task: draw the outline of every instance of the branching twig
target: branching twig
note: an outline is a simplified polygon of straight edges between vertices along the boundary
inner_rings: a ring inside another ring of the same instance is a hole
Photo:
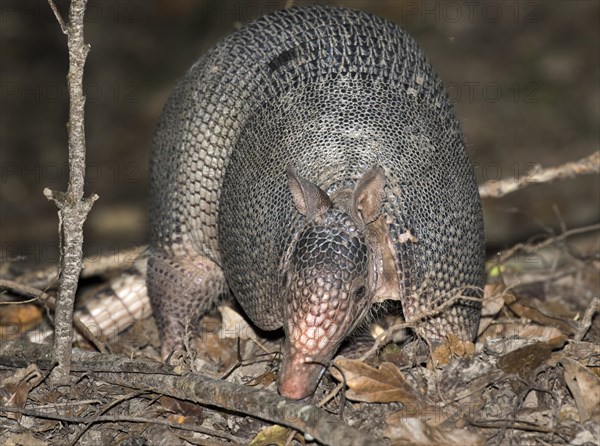
[[[574,162],[569,162],[560,166],[543,169],[540,165],[534,166],[534,171],[517,179],[508,179],[497,181],[491,181],[481,185],[479,191],[482,198],[498,198],[526,187],[533,184],[548,183],[558,180],[566,179],[581,175],[600,173],[600,151],[597,151],[591,155]]]
[[[449,307],[460,301],[467,301],[481,303],[483,298],[477,297],[473,297],[460,294],[455,294],[468,290],[482,290],[475,287],[466,286],[444,293],[431,303],[432,307],[426,311],[420,311],[413,315],[410,320],[396,324],[388,328],[376,338],[372,347],[358,359],[363,361],[369,358],[379,350],[380,346],[390,341],[395,333],[408,328],[414,328],[418,326],[420,321],[437,316]],[[424,287],[420,292],[425,290]]]
[[[571,236],[584,233],[592,232],[600,230],[600,224],[594,224],[586,226],[572,229],[553,237],[549,237],[537,243],[519,243],[507,250],[501,253],[497,261],[500,264],[504,263],[519,251],[529,252],[529,253],[537,251],[544,247],[565,239]]]
[[[63,33],[67,36],[68,32],[67,26],[64,21],[57,6],[56,5],[53,0],[48,0],[48,2],[58,22]]]
[[[89,48],[84,42],[83,29],[85,8],[87,0],[71,0],[68,26],[62,20],[55,4],[49,0],[50,6],[55,14],[63,32],[67,35],[67,41],[69,56],[69,72],[67,76],[70,100],[69,121],[67,126],[68,132],[69,162],[69,181],[66,193],[44,189],[44,195],[50,200],[54,201],[58,208],[61,259],[60,264],[60,277],[55,314],[54,359],[58,364],[51,374],[51,379],[57,384],[67,384],[69,376],[73,330],[73,307],[77,285],[82,264],[83,224],[94,202],[99,197],[95,194],[84,200],[85,151],[84,113],[85,99],[83,92],[83,71]]]

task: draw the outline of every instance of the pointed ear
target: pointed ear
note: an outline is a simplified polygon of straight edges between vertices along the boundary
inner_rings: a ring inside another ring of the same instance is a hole
[[[352,205],[353,213],[366,225],[374,221],[379,216],[383,202],[385,185],[386,181],[384,171],[380,166],[374,166],[364,173],[358,182],[353,192]]]
[[[300,213],[310,219],[319,215],[331,207],[332,203],[326,192],[314,184],[298,176],[295,170],[292,166],[288,166],[286,170],[289,188],[291,192],[294,204]]]

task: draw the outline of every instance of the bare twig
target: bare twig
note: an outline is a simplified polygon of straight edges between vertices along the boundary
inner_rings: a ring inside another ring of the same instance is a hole
[[[25,284],[18,283],[10,280],[0,279],[0,290],[8,290],[30,298],[31,300],[24,303],[29,303],[38,300],[51,309],[54,309],[55,305],[55,298],[51,295],[43,291]],[[15,302],[2,302],[0,305],[15,304]]]
[[[431,303],[432,307],[426,311],[420,311],[413,315],[410,320],[399,323],[387,328],[384,332],[377,336],[372,347],[361,356],[358,360],[363,361],[369,358],[379,350],[380,346],[392,340],[394,334],[402,330],[409,328],[415,329],[419,324],[419,322],[429,318],[437,316],[447,308],[455,304],[460,301],[482,302],[482,298],[463,295],[462,292],[469,290],[481,291],[481,288],[466,286],[444,293]],[[424,292],[426,288],[422,287],[417,293]]]
[[[513,285],[518,286],[525,286],[534,284],[539,283],[544,283],[549,284],[556,281],[568,276],[572,276],[576,274],[580,273],[589,265],[589,261],[588,264],[576,265],[572,267],[563,268],[555,271],[556,272],[534,274],[528,272],[526,280],[519,280]]]
[[[317,407],[323,407],[330,401],[344,388],[346,384],[344,380],[343,382],[341,382],[333,389],[322,399],[317,403]]]
[[[532,422],[520,420],[521,421],[516,421],[509,419],[496,419],[492,420],[473,420],[469,422],[470,425],[485,428],[501,428],[506,427],[511,429],[515,429],[535,432],[550,433],[560,434],[560,431],[551,427],[542,426]]]
[[[592,232],[600,230],[600,224],[594,224],[583,227],[571,229],[555,237],[549,237],[537,243],[518,243],[511,248],[501,253],[498,259],[498,263],[504,263],[519,251],[529,252],[530,253],[538,250],[544,247],[565,239],[571,236],[584,233]]]
[[[61,259],[60,264],[60,277],[55,314],[54,358],[58,365],[51,374],[51,380],[57,384],[67,384],[69,376],[73,330],[73,307],[78,280],[82,264],[83,224],[94,202],[99,197],[95,194],[84,200],[85,150],[84,113],[85,99],[83,92],[83,71],[89,48],[84,42],[83,29],[86,0],[72,0],[70,7],[69,24],[65,26],[55,5],[51,0],[49,3],[57,18],[62,30],[66,34],[69,56],[69,65],[68,82],[70,102],[68,129],[69,163],[69,181],[66,193],[44,189],[44,195],[50,200],[54,201],[58,208]]]
[[[84,258],[80,278],[85,278],[94,277],[113,272],[121,272],[134,265],[141,270],[145,270],[145,262],[140,260],[144,257],[147,248],[144,244],[109,254]],[[43,289],[53,287],[58,275],[58,269],[56,265],[53,265],[26,272],[15,278],[15,281],[28,284],[35,287]]]
[[[65,35],[69,32],[66,25],[56,5],[53,0],[48,0],[48,2],[59,24],[62,31]]]
[[[524,188],[533,184],[548,183],[558,180],[566,179],[588,174],[596,174],[600,173],[600,151],[597,151],[592,154],[575,162],[570,162],[560,166],[543,169],[540,165],[536,165],[531,173],[523,176],[517,179],[508,179],[497,181],[491,181],[484,184],[479,187],[479,191],[482,198],[498,198]]]

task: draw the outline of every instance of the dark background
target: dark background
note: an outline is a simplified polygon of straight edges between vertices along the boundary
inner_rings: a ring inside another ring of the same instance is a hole
[[[375,13],[403,26],[416,38],[446,84],[456,106],[479,182],[526,174],[534,163],[550,166],[581,158],[599,149],[600,3],[596,1],[430,1],[354,1],[327,2]],[[147,242],[146,216],[148,156],[153,130],[162,107],[172,87],[197,58],[215,42],[256,17],[284,7],[285,1],[125,1],[89,1],[85,34],[91,48],[86,67],[87,104],[86,114],[88,179],[85,192],[99,195],[85,226],[86,255],[109,254]],[[65,191],[68,178],[66,134],[68,99],[66,87],[67,59],[66,41],[46,1],[0,1],[0,259],[24,264],[57,262],[57,218],[54,204],[47,201],[42,193],[44,186]],[[600,219],[600,189],[598,175],[547,185],[536,185],[501,199],[484,201],[489,254],[535,234],[560,231],[558,212],[569,228],[595,223]],[[596,237],[579,241],[589,249],[599,246]],[[68,1],[57,2],[65,18],[68,13]],[[296,0],[295,5],[314,3]]]

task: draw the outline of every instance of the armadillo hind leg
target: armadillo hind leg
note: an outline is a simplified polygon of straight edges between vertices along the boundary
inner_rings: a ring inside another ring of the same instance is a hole
[[[181,257],[169,256],[160,252],[154,252],[148,260],[147,285],[150,300],[157,324],[162,344],[161,354],[163,359],[167,358],[172,351],[182,347],[187,324],[194,322],[201,316],[207,312],[226,288],[224,275],[220,267],[216,263],[204,256],[191,256]]]

